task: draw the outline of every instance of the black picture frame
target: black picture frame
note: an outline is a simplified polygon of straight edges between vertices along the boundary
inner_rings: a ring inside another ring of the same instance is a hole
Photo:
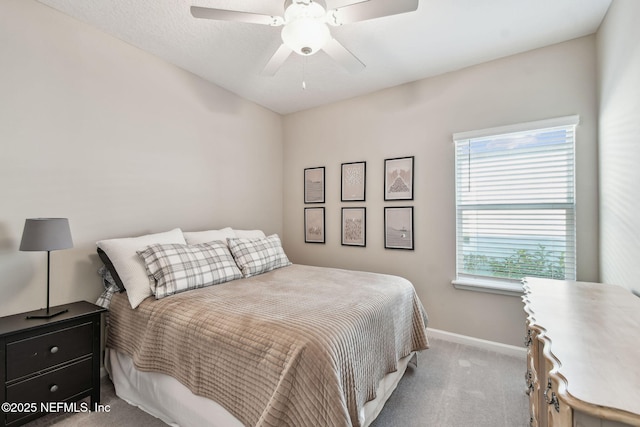
[[[402,157],[385,159],[384,164],[384,201],[409,200],[414,200],[414,172],[415,156],[408,156]]]
[[[325,167],[304,168],[304,204],[325,203]]]
[[[342,223],[341,244],[344,246],[353,246],[366,247],[366,207],[342,207]]]
[[[309,207],[304,209],[304,223],[305,231],[304,229],[305,243],[316,243],[325,244],[325,207]]]
[[[413,206],[384,207],[384,244],[386,249],[414,250],[414,213]]]
[[[366,200],[366,161],[357,162],[341,163],[341,202],[362,202]]]

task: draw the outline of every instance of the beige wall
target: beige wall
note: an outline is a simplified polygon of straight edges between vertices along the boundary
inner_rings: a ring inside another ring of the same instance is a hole
[[[598,57],[599,119],[600,162],[601,274],[603,282],[619,284],[640,293],[640,199],[639,195],[640,181],[640,70],[640,2],[633,0],[614,0],[597,36]]]
[[[282,232],[282,117],[242,99],[143,52],[31,0],[1,0],[0,11],[0,316],[45,306],[46,253],[17,252],[25,218],[54,216],[69,217],[75,248],[52,253],[52,304],[84,299],[95,300],[102,287],[96,272],[100,264],[95,253],[95,242],[100,239],[163,231],[177,226],[189,231],[230,225],[238,228],[257,227],[269,232]]]
[[[287,116],[284,120],[285,147],[284,196],[284,242],[293,262],[376,271],[401,275],[412,281],[429,314],[431,327],[465,335],[521,346],[524,325],[522,305],[520,298],[454,289],[450,282],[455,276],[455,206],[453,133],[575,114],[580,115],[577,137],[578,273],[580,280],[598,280],[598,236],[596,123],[597,119],[595,37],[590,36],[389,89],[365,96]],[[304,244],[303,199],[303,168],[326,166],[326,245]],[[415,155],[415,201],[405,203],[383,203],[383,162],[386,158]],[[415,252],[385,250],[383,239],[383,206],[414,205],[415,233]],[[367,191],[365,203],[340,203],[340,163],[367,160]],[[365,206],[367,210],[367,248],[342,247],[340,243],[340,208],[346,206]]]

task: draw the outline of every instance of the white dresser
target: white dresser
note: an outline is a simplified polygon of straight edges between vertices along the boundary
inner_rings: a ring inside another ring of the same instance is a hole
[[[593,283],[530,278],[526,278],[524,282],[525,294],[523,298],[527,315],[527,329],[525,341],[528,348],[527,369],[525,376],[530,402],[531,427],[601,427],[640,426],[640,298],[620,286]]]

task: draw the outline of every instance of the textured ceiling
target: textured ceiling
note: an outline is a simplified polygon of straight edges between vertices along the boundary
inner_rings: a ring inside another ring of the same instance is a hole
[[[600,24],[612,0],[420,0],[418,11],[330,28],[332,35],[366,64],[366,69],[356,74],[348,73],[323,52],[304,58],[293,53],[274,77],[260,75],[261,70],[281,43],[280,28],[244,23],[194,19],[189,12],[190,5],[240,10],[282,16],[284,0],[38,0],[43,3],[197,75],[243,97],[281,114],[291,113],[473,65],[494,59],[594,33]],[[326,0],[327,8],[334,8],[354,1]],[[306,90],[301,87],[304,78]]]

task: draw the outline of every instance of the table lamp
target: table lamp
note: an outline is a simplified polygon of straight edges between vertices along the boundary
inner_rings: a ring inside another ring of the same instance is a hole
[[[41,315],[32,315],[26,317],[33,319],[48,319],[68,311],[64,310],[55,312],[50,312],[49,298],[50,294],[50,252],[56,250],[72,248],[73,244],[70,231],[68,218],[34,218],[30,219],[26,219],[19,251],[47,251],[47,301],[46,312]]]

